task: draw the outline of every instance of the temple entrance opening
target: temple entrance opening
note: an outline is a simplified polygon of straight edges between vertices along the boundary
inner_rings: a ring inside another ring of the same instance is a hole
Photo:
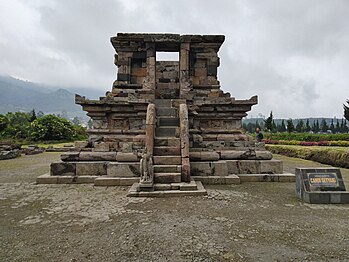
[[[156,52],[156,99],[178,99],[180,91],[179,84],[179,52]]]

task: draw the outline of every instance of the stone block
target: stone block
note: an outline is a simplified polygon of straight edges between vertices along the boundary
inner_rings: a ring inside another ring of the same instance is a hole
[[[221,159],[232,159],[230,160],[238,159],[245,160],[243,159],[260,160],[268,160],[272,159],[272,154],[268,151],[259,151],[247,150],[243,151],[233,150],[222,150],[221,153]]]
[[[167,165],[165,164],[172,165],[180,165],[181,163],[181,157],[179,156],[153,156],[153,160],[155,165]]]
[[[107,174],[108,176],[117,177],[139,177],[140,175],[140,164],[138,163],[133,163],[121,162],[123,163],[115,162],[109,162],[107,166]]]
[[[75,176],[57,176],[57,184],[72,184],[74,181]]]
[[[77,152],[69,152],[61,154],[61,160],[64,161],[79,161],[79,154],[81,153]]]
[[[212,174],[211,162],[191,162],[190,165],[191,171],[191,175],[194,176],[211,176]]]
[[[239,160],[238,163],[238,174],[259,174],[260,172],[260,162],[256,160]]]
[[[211,163],[212,169],[212,174],[215,176],[227,176],[228,174],[228,169],[227,162],[225,161],[215,161]]]
[[[80,155],[80,160],[83,161],[115,161],[116,159],[116,152],[81,152]]]
[[[282,161],[278,160],[260,160],[260,173],[278,174],[282,174],[283,172],[283,165]]]
[[[91,175],[94,176],[99,176],[106,175],[107,173],[107,162],[101,162],[80,162],[76,163],[76,175],[81,176]]]
[[[154,154],[157,155],[164,155],[162,156],[168,155],[166,156],[173,155],[180,155],[181,149],[180,147],[169,147],[163,146],[165,147],[154,147]]]
[[[94,181],[97,177],[98,179],[98,176],[77,176],[76,175],[75,180],[74,182],[78,184],[85,184],[94,183]]]
[[[119,179],[119,185],[122,186],[130,186],[137,182],[139,182],[139,178],[137,177],[130,177],[128,178],[122,177],[120,178]]]
[[[171,184],[154,184],[154,190],[159,191],[167,190],[171,190]]]
[[[75,144],[75,148],[79,149],[84,148],[86,148],[88,145],[88,141],[76,141]]]
[[[207,69],[205,68],[199,67],[194,69],[195,71],[194,73],[196,77],[203,77],[207,76]]]
[[[228,173],[231,174],[237,174],[239,173],[239,169],[238,160],[226,160],[228,168]]]
[[[188,183],[180,183],[180,191],[186,191],[197,190],[197,185],[194,180],[192,180]]]
[[[339,192],[334,192],[332,193],[331,191],[330,196],[330,203],[335,204],[340,204],[341,202],[341,193]]]
[[[138,162],[140,160],[138,155],[135,153],[129,153],[117,152],[116,159],[117,161],[122,162]]]
[[[118,186],[120,185],[120,181],[119,178],[107,177],[99,177],[94,180],[94,185],[97,186]]]
[[[177,183],[181,182],[181,173],[155,173],[154,176],[154,182],[157,183]]]
[[[212,161],[219,160],[220,157],[218,153],[216,152],[190,152],[190,160],[195,161]]]
[[[39,184],[57,184],[58,179],[56,178],[59,176],[52,176],[48,174],[43,174],[45,175],[42,175],[36,178],[36,183]]]
[[[280,173],[282,174],[277,174],[278,178],[278,182],[295,182],[296,180],[296,176],[294,174],[290,173]]]
[[[181,172],[181,165],[154,165],[153,168],[154,172],[165,173],[172,173],[170,172],[174,173]]]
[[[75,163],[65,162],[55,162],[50,164],[50,173],[52,176],[71,175],[75,175],[76,173],[76,165]]]
[[[225,177],[225,184],[239,184],[241,183],[240,180],[239,176],[232,174],[234,175],[229,175]]]
[[[108,143],[102,142],[95,142],[94,145],[93,151],[100,152],[108,152],[110,150],[109,145]]]
[[[190,161],[188,157],[184,158],[182,158],[181,172],[182,182],[189,182],[191,178],[190,171]]]

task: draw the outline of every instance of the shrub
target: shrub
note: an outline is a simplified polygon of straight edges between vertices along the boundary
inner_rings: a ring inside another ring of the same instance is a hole
[[[273,153],[285,155],[291,157],[295,157],[315,161],[321,163],[344,168],[349,168],[349,150],[325,147],[322,148],[318,147],[291,146],[280,145],[268,145],[267,148],[269,150]]]
[[[349,134],[320,134],[300,133],[265,133],[264,136],[265,139],[276,140],[286,140],[307,141],[312,142],[327,141],[336,141],[338,140],[349,141]]]
[[[60,118],[54,115],[46,115],[37,119],[31,123],[31,127],[30,136],[33,140],[73,140],[76,136],[76,132],[74,127],[72,123],[67,120],[63,118]]]

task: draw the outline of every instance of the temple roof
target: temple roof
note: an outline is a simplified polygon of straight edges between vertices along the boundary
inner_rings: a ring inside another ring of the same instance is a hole
[[[225,35],[186,35],[163,33],[118,33],[117,36],[111,37],[111,42],[114,48],[118,51],[119,49],[132,46],[132,43],[137,43],[138,45],[142,45],[142,43],[155,43],[159,51],[178,51],[179,49],[180,43],[203,43],[207,44],[211,43],[221,46],[225,39]]]

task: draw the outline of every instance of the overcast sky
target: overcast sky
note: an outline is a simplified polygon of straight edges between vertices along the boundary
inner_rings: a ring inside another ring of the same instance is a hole
[[[254,95],[259,95],[259,104],[250,112],[250,116],[268,115],[272,109],[276,118],[319,117],[342,117],[343,113],[342,105],[349,96],[349,0],[250,0],[218,0],[214,1],[196,0],[177,0],[173,1],[151,0],[98,0],[94,1],[76,0],[0,0],[0,75],[7,75],[31,81],[66,87],[79,86],[98,88],[102,95],[109,89],[116,76],[116,68],[113,63],[114,51],[110,43],[110,37],[119,32],[162,32],[186,34],[224,34],[226,39],[219,53],[221,60],[218,75],[223,90],[229,92],[238,99],[247,99]]]

